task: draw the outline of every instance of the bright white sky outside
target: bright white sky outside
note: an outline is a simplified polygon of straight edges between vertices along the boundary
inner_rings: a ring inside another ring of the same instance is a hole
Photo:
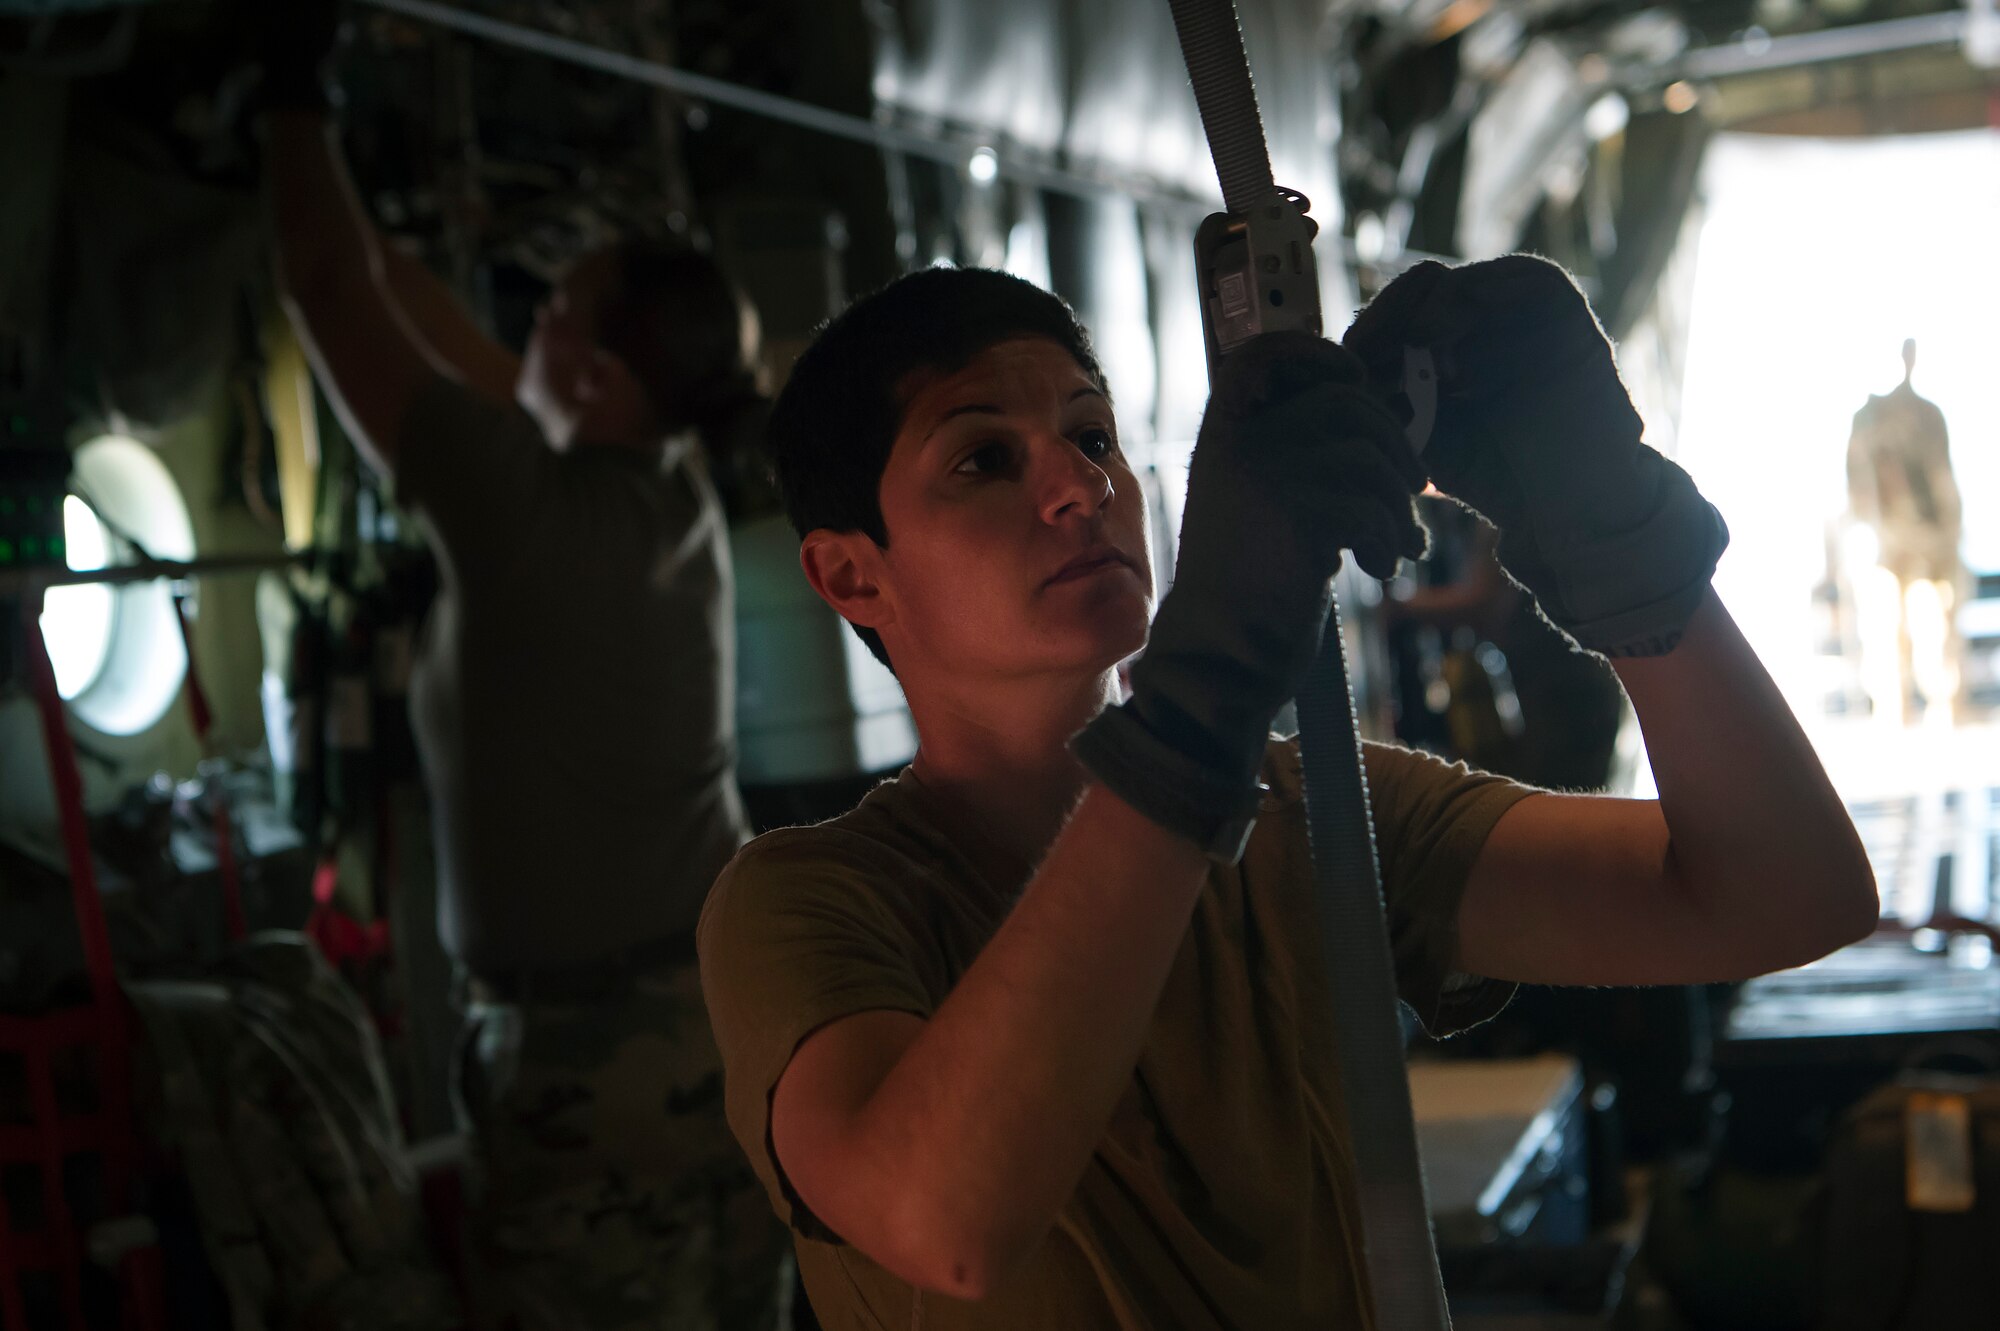
[[[1716,577],[1717,588],[1773,673],[1801,709],[1812,707],[1810,590],[1823,572],[1825,525],[1845,509],[1845,452],[1853,414],[1871,393],[1886,393],[1900,381],[1903,338],[1919,342],[1915,387],[1945,413],[1964,508],[1964,555],[1974,571],[2000,571],[2000,131],[1973,132],[1860,140],[1724,135],[1713,145],[1704,171],[1707,211],[1696,267],[1679,457],[1730,522],[1733,543]]]

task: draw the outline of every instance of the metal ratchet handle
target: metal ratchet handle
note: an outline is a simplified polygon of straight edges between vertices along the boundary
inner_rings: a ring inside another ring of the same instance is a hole
[[[1397,1005],[1397,990],[1363,757],[1342,647],[1337,598],[1331,598],[1316,665],[1296,698],[1316,904],[1315,923],[1332,1006],[1329,1029],[1349,1127],[1370,1148],[1357,1154],[1352,1182],[1362,1283],[1374,1324],[1386,1331],[1450,1331],[1414,1126]],[[1174,21],[1228,212],[1205,219],[1194,238],[1210,375],[1223,356],[1254,334],[1286,328],[1323,333],[1310,221],[1303,198],[1275,186],[1234,0],[1170,0]],[[1405,352],[1404,386],[1413,407],[1407,436],[1418,453],[1428,443],[1438,404],[1435,367],[1428,349],[1412,347]]]

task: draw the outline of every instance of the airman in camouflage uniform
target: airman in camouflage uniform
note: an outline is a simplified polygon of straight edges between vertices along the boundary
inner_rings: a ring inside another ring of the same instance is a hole
[[[339,15],[333,0],[257,5],[264,50],[268,186],[284,305],[344,423],[435,555],[442,575],[409,672],[410,717],[435,820],[438,941],[468,977],[458,1093],[475,1160],[471,1254],[480,1309],[529,1329],[772,1327],[784,1241],[722,1120],[719,1059],[704,1018],[691,935],[710,884],[748,834],[734,779],[734,620],[726,521],[709,466],[759,433],[739,427],[762,409],[748,307],[715,261],[689,248],[633,235],[576,255],[539,306],[522,355],[494,341],[437,277],[376,233],[339,156],[324,73]],[[754,1228],[731,1224],[739,1192],[760,1214]]]

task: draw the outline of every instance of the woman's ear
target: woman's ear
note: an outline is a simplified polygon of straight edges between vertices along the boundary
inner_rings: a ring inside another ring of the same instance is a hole
[[[805,535],[800,548],[800,565],[808,581],[819,596],[842,617],[857,626],[879,630],[893,619],[893,612],[883,592],[881,550],[866,533],[859,531],[840,532],[820,527]]]

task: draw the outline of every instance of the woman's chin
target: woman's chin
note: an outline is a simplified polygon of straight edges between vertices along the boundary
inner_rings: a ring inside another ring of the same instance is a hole
[[[1149,607],[1143,604],[1130,608],[1120,607],[1125,612],[1114,616],[1108,616],[1092,625],[1087,649],[1082,653],[1092,670],[1109,670],[1139,653],[1146,645],[1150,624]]]

